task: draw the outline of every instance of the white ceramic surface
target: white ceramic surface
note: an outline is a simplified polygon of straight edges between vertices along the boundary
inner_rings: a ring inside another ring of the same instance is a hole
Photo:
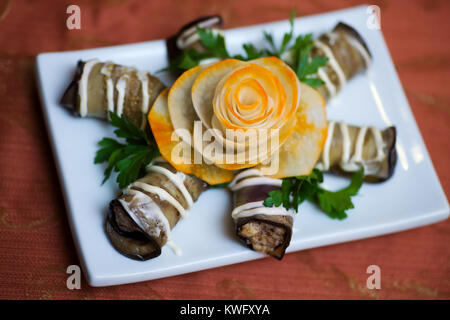
[[[57,104],[69,82],[79,59],[98,58],[154,72],[167,65],[165,41],[160,40],[135,44],[87,50],[39,54],[37,58],[37,73],[42,105],[57,167],[74,240],[89,284],[93,286],[106,286],[154,279],[216,267],[264,257],[263,255],[249,250],[236,239],[233,232],[233,222],[230,216],[231,198],[226,190],[210,190],[204,193],[195,205],[188,218],[177,225],[173,233],[175,242],[181,246],[184,255],[176,256],[168,246],[163,248],[161,256],[145,262],[131,260],[119,254],[110,244],[104,232],[104,219],[108,204],[119,192],[113,179],[101,187],[104,166],[92,163],[98,142],[104,136],[113,136],[112,129],[107,123],[93,119],[78,119]],[[309,203],[303,204],[294,225],[295,231],[288,252],[380,235],[417,227],[446,219],[449,213],[449,206],[407,101],[380,30],[369,30],[366,25],[367,15],[365,6],[313,16],[298,18],[295,22],[295,34],[312,32],[316,35],[329,30],[339,21],[344,21],[357,29],[366,41],[375,60],[367,74],[359,75],[348,83],[336,99],[328,104],[328,119],[343,120],[353,124],[370,124],[383,128],[390,125],[396,125],[398,133],[397,147],[398,161],[394,176],[383,184],[364,184],[360,192],[354,199],[355,209],[349,211],[349,217],[342,221],[332,220]],[[241,44],[247,42],[263,45],[263,30],[273,32],[278,40],[289,28],[288,20],[278,22],[229,30],[225,32],[228,47],[233,54],[241,52]],[[333,176],[326,176],[326,187],[335,188],[343,186],[348,180]],[[163,81],[170,85],[170,79],[162,77]]]

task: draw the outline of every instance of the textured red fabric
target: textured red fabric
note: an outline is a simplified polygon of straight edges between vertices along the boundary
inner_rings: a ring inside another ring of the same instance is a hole
[[[176,1],[99,0],[57,1],[0,0],[0,298],[7,299],[217,299],[261,298],[268,299],[373,299],[388,298],[450,299],[450,221],[391,235],[288,254],[281,262],[270,258],[142,283],[93,289],[83,281],[81,290],[68,290],[66,286],[66,266],[79,263],[69,230],[61,192],[39,104],[34,76],[34,58],[39,52],[69,50],[105,46],[164,38],[176,31],[181,24],[202,15],[217,13],[223,15],[227,28],[285,19],[292,8],[296,7],[298,17],[357,5],[367,1],[346,0],[296,1],[283,0],[209,1],[180,0]],[[381,7],[382,29],[411,106],[447,196],[450,191],[450,168],[448,159],[450,147],[450,97],[448,88],[450,77],[450,3],[445,0],[392,1],[372,1]],[[69,31],[66,27],[66,9],[69,4],[78,4],[82,11],[82,30]],[[366,267],[372,264],[380,265],[382,272],[382,290],[366,289]]]

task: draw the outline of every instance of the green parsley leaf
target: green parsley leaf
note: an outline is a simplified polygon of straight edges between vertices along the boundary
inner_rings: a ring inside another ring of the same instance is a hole
[[[116,113],[110,112],[110,121],[113,126],[117,128],[114,132],[117,137],[125,140],[126,144],[121,143],[114,139],[110,138],[104,138],[98,143],[100,148],[96,153],[94,161],[97,164],[107,162],[108,165],[104,172],[103,184],[108,180],[113,172],[118,172],[117,178],[117,182],[120,188],[124,188],[144,174],[146,166],[150,163],[152,159],[160,155],[159,150],[152,135],[144,131],[138,127],[130,120],[123,116],[119,117]]]
[[[351,200],[351,197],[357,194],[363,182],[364,176],[364,172],[363,168],[353,174],[351,182],[349,186],[338,191],[333,192],[321,188],[317,194],[318,204],[323,211],[330,217],[334,219],[343,219],[347,217],[346,210],[354,208],[354,206]]]
[[[228,51],[227,51],[224,37],[220,34],[216,34],[213,30],[199,27],[197,27],[197,31],[199,35],[201,43],[209,50],[213,57],[224,58],[229,57]]]
[[[314,169],[309,176],[300,176],[283,179],[281,189],[271,191],[263,203],[265,207],[279,206],[282,204],[288,210],[292,208],[297,212],[300,204],[307,200],[316,203],[330,218],[337,219],[343,219],[347,217],[346,211],[355,207],[350,199],[357,194],[362,185],[364,177],[364,170],[363,168],[353,174],[351,182],[347,187],[337,191],[330,191],[323,188],[318,184],[323,183],[323,174],[320,170]]]
[[[269,196],[264,200],[264,206],[269,207],[275,206],[278,207],[282,204],[283,200],[282,199],[282,195],[281,190],[273,190],[269,192]]]
[[[267,41],[270,47],[269,49],[266,49],[266,54],[270,56],[275,56],[279,57],[285,52],[288,45],[292,39],[293,38],[294,20],[296,14],[296,10],[295,9],[290,12],[289,24],[290,22],[290,31],[284,34],[282,40],[279,50],[277,47],[273,38],[273,35],[265,31],[263,32],[265,40]]]
[[[315,56],[311,58],[311,52],[314,43],[312,38],[312,34],[310,33],[303,36],[301,34],[296,38],[294,46],[290,49],[293,51],[293,57],[294,57],[292,66],[298,76],[299,80],[313,87],[318,87],[323,85],[323,81],[317,76],[317,72],[320,67],[325,66],[329,58],[321,56]]]
[[[246,56],[238,55],[233,56],[233,58],[245,61],[247,61],[259,58],[264,56],[265,55],[265,51],[263,50],[258,50],[254,45],[250,43],[245,43],[247,44],[243,44],[243,48],[246,54]]]

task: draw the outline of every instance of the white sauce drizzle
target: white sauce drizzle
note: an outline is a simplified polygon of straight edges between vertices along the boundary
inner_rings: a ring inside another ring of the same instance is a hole
[[[326,87],[330,94],[330,97],[335,97],[337,93],[337,90],[335,86],[331,81],[328,76],[323,67],[320,67],[318,70],[318,74],[320,78],[324,81]]]
[[[259,185],[274,185],[280,187],[283,180],[264,177],[260,171],[256,169],[248,169],[237,174],[234,179],[229,185],[229,187],[233,192],[245,187]],[[233,219],[237,219],[239,217],[243,217],[252,216],[257,214],[276,215],[282,215],[291,216],[294,220],[295,214],[292,210],[287,210],[283,207],[267,207],[263,205],[263,201],[256,201],[243,204],[233,209],[231,215]]]
[[[259,170],[255,169],[248,169],[243,171],[242,171],[236,175],[234,179],[229,183],[228,187],[230,188],[234,186],[237,182],[247,177],[256,176],[262,176],[262,174]]]
[[[327,137],[326,140],[322,154],[322,162],[317,165],[318,169],[325,171],[329,170],[330,164],[330,157],[329,159],[330,153],[331,143],[334,132],[335,123],[334,121],[330,121],[328,125]]]
[[[200,40],[200,38],[197,31],[197,27],[203,28],[208,26],[209,25],[213,25],[219,22],[219,18],[214,18],[214,21],[212,22],[209,20],[204,21],[184,31],[178,38],[176,44],[179,49],[182,50],[186,49],[194,43]],[[210,29],[214,32],[219,32],[219,30],[217,29],[212,28]]]
[[[154,172],[159,173],[165,176],[177,187],[184,197],[187,203],[187,208],[188,210],[192,208],[193,204],[193,200],[185,185],[184,184],[185,175],[181,172],[177,172],[176,174],[173,173],[169,170],[161,166],[153,165],[151,165],[146,168],[147,172]]]
[[[231,187],[229,187],[232,191],[236,191],[241,189],[245,187],[257,185],[271,185],[279,187],[281,187],[282,181],[281,179],[276,179],[265,177],[252,177],[244,179],[242,181],[236,184]]]
[[[97,59],[93,59],[85,63],[79,83],[78,89],[78,93],[80,97],[80,106],[79,113],[81,117],[85,117],[87,115],[88,109],[87,105],[88,95],[88,80],[90,73],[92,69],[99,61]]]
[[[365,175],[376,173],[376,168],[369,165],[372,163],[382,161],[385,156],[384,149],[385,145],[382,137],[381,130],[375,127],[371,127],[363,126],[359,129],[355,144],[354,156],[350,157],[351,151],[351,141],[348,129],[348,125],[344,122],[340,122],[339,125],[342,137],[342,156],[339,166],[345,171],[350,171],[348,172],[357,171],[362,165],[365,169]],[[330,169],[330,152],[335,123],[334,121],[330,121],[328,125],[328,132],[327,137],[322,154],[322,159],[316,166],[318,169],[326,171]],[[374,159],[364,160],[362,156],[365,138],[369,128],[374,135],[377,156]]]
[[[126,86],[127,86],[127,82],[128,76],[125,74],[120,77],[116,84],[117,96],[116,112],[118,116],[121,116],[123,112],[124,103]]]
[[[149,196],[142,192],[137,190],[127,188],[123,191],[125,195],[133,195],[132,201],[127,202],[123,199],[119,199],[119,201],[130,216],[142,230],[148,232],[150,236],[158,237],[163,230],[167,236],[167,240],[171,238],[171,234],[170,225],[167,218],[161,210],[160,208]],[[137,210],[144,215],[145,219],[140,218],[140,215],[136,215],[135,213],[129,206],[131,202],[135,201],[136,199],[138,202],[134,210]],[[151,221],[155,222],[156,228],[149,228],[149,225],[147,221]]]
[[[167,245],[172,249],[175,254],[175,255],[180,256],[182,255],[182,252],[181,248],[172,240],[170,240],[166,242],[166,246]]]
[[[142,109],[141,107],[142,113],[142,117],[141,128],[144,128],[146,124],[146,116],[148,112],[149,108],[149,98],[150,100],[148,89],[148,73],[144,71],[137,71],[137,76],[141,83],[142,101]]]
[[[318,40],[314,41],[314,45],[323,51],[328,58],[328,62],[333,69],[336,73],[339,79],[341,89],[346,82],[346,78],[344,72],[335,58],[333,53],[331,49],[325,44],[322,42]]]
[[[254,202],[250,202],[237,207],[232,211],[232,219],[236,219],[240,217],[252,216],[256,214],[277,215],[283,215],[290,216],[293,218],[295,217],[295,213],[291,209],[287,210],[283,207],[265,207],[263,204],[264,201],[256,201]]]
[[[149,193],[151,193],[157,195],[162,201],[166,201],[168,202],[177,209],[183,219],[186,215],[186,211],[185,210],[177,200],[165,190],[159,187],[140,182],[135,182],[130,185],[130,187],[136,187],[141,189]]]
[[[341,162],[341,167],[343,166],[342,165],[348,163],[350,159],[351,147],[351,142],[347,124],[343,121],[339,123],[339,125],[343,139],[342,143],[343,147],[342,154]]]
[[[141,211],[145,216],[147,218],[156,221],[161,221],[165,231],[168,236],[168,240],[166,243],[173,251],[178,256],[182,255],[182,250],[170,237],[170,227],[167,218],[161,210],[159,206],[155,204],[151,197],[140,191],[129,188],[133,187],[137,187],[149,193],[156,194],[162,201],[166,201],[176,208],[182,218],[187,217],[187,212],[179,202],[164,189],[141,182],[133,182],[124,192],[124,194],[130,194],[141,197],[145,201],[146,207]],[[149,172],[153,172],[162,174],[168,178],[178,188],[185,198],[189,210],[193,205],[193,199],[184,184],[185,174],[178,172],[175,174],[163,167],[154,165],[154,163],[163,163],[167,161],[161,157],[157,157],[147,166],[146,171]],[[145,226],[145,222],[141,221],[129,208],[129,203],[126,203],[122,198],[120,201],[128,213],[137,224],[144,230],[148,230]],[[159,231],[155,232],[154,236],[159,236]]]
[[[367,51],[361,43],[357,40],[353,38],[353,37],[346,34],[344,34],[344,36],[350,45],[352,46],[359,51],[365,62],[367,69],[371,64],[372,60],[369,55]]]
[[[107,108],[108,112],[107,116],[109,119],[109,111],[115,112],[114,111],[114,86],[113,81],[111,77],[112,72],[111,68],[113,67],[113,63],[109,62],[105,63],[101,70],[101,74],[103,74],[105,78],[106,82],[106,88],[107,104]]]

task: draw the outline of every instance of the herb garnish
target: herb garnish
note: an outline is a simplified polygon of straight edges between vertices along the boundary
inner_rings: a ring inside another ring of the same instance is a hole
[[[138,127],[130,120],[123,116],[119,117],[116,113],[109,111],[110,121],[113,126],[117,128],[114,132],[117,137],[125,139],[127,144],[123,144],[112,138],[104,138],[98,143],[101,148],[96,153],[94,163],[99,164],[99,163],[108,162],[108,165],[104,172],[103,184],[109,179],[113,171],[119,173],[116,180],[120,189],[124,188],[137,179],[142,176],[145,171],[145,167],[156,157],[160,155],[159,150],[153,137]]]
[[[282,54],[286,51],[287,46],[291,40],[293,36],[294,23],[294,19],[296,14],[296,10],[295,9],[290,12],[289,24],[290,22],[290,30],[289,32],[284,34],[280,47],[278,50],[274,42],[273,35],[265,31],[263,32],[264,34],[265,40],[269,43],[270,47],[270,49],[266,49],[266,52],[268,56],[276,56],[280,58]]]
[[[281,205],[288,210],[292,208],[298,213],[298,207],[303,201],[308,200],[318,205],[330,218],[342,220],[347,217],[346,210],[354,208],[351,198],[357,194],[363,182],[364,176],[364,169],[362,168],[353,174],[350,184],[346,187],[337,191],[329,191],[318,185],[323,182],[323,175],[320,170],[314,169],[310,175],[287,178],[283,178],[281,189],[269,192],[269,196],[264,200],[264,206],[269,207],[275,206],[277,207]]]
[[[218,58],[222,59],[230,57],[226,48],[225,39],[221,34],[213,32],[213,30],[197,27],[197,32],[200,38],[200,41],[206,50],[204,52],[200,52],[194,49],[184,50],[181,54],[171,61],[168,67],[161,70],[158,72],[165,71],[182,71],[187,70],[194,67],[198,65],[200,61],[205,59],[212,58]]]
[[[243,44],[245,55],[240,54],[232,56],[228,53],[226,46],[225,38],[220,34],[208,29],[197,27],[197,31],[199,35],[200,41],[206,50],[202,53],[193,49],[189,49],[182,52],[178,57],[171,61],[168,67],[159,71],[182,71],[198,66],[201,60],[212,58],[220,58],[218,59],[232,58],[246,61],[268,56],[275,56],[281,58],[284,53],[289,53],[294,58],[291,66],[298,76],[299,80],[313,87],[318,87],[323,85],[323,81],[317,76],[318,69],[326,64],[328,58],[320,56],[310,57],[311,50],[313,46],[312,34],[300,35],[295,38],[295,42],[290,48],[289,45],[293,39],[294,27],[294,21],[296,10],[291,11],[289,20],[290,26],[290,31],[284,34],[279,48],[277,48],[272,34],[264,31],[264,37],[269,45],[269,49],[257,49],[253,44],[249,43]]]
[[[309,85],[312,87],[319,87],[325,83],[317,76],[318,69],[323,66],[327,63],[328,59],[327,57],[319,56],[309,57],[314,44],[311,33],[304,35],[305,36],[300,35],[295,39],[295,43],[291,49],[293,54],[293,61],[292,66],[298,77],[300,81]]]

